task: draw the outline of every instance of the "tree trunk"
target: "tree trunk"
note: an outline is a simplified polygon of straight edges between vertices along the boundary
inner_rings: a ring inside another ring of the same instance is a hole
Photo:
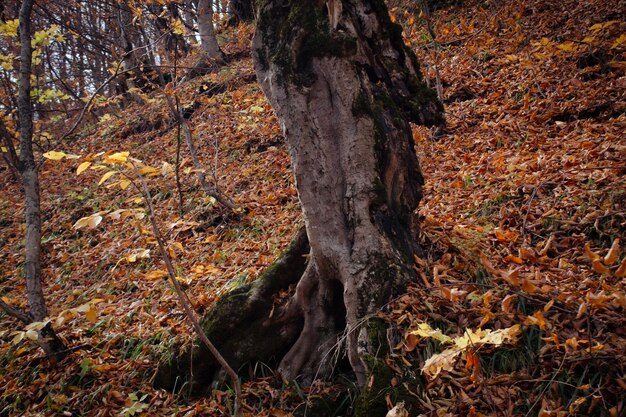
[[[251,356],[249,346],[265,346],[272,341],[282,375],[288,379],[300,378],[304,382],[330,375],[334,368],[331,358],[345,354],[359,384],[363,387],[372,368],[372,358],[386,351],[386,339],[373,316],[413,279],[413,254],[419,249],[414,240],[414,212],[421,198],[423,180],[416,156],[409,121],[428,126],[442,122],[442,107],[433,91],[423,84],[415,56],[403,42],[400,27],[391,22],[383,0],[336,0],[327,2],[315,0],[266,0],[260,9],[253,45],[253,54],[258,78],[279,119],[287,141],[304,216],[310,251],[306,268],[298,281],[294,293],[286,303],[276,305],[259,325],[263,328],[259,338],[251,331],[231,331],[218,323],[230,320],[231,310],[210,312],[209,336],[229,334],[228,351],[216,343],[235,367],[247,360],[268,360],[270,356]],[[221,302],[247,306],[251,298],[240,293]],[[257,286],[286,273],[270,268]],[[205,360],[201,352],[193,356],[196,364]],[[243,306],[238,314],[246,315]]]
[[[255,0],[230,0],[228,4],[228,12],[232,15],[230,19],[229,24],[236,24],[240,22],[248,22],[253,20],[255,16],[254,14],[255,8]]]
[[[409,121],[431,125],[440,121],[440,106],[433,93],[423,85],[414,55],[403,43],[400,27],[392,23],[382,0],[335,0],[325,4],[318,1],[296,2],[270,1],[261,9],[253,49],[258,78],[280,120],[289,148],[311,248],[307,270],[298,285],[290,309],[304,316],[304,327],[297,342],[281,362],[280,369],[287,378],[328,374],[332,366],[323,359],[338,342],[343,331],[347,338],[347,356],[361,386],[369,370],[364,356],[376,351],[364,320],[376,314],[396,289],[403,287],[413,276],[411,268],[415,249],[413,215],[420,200],[423,181],[416,156]]]
[[[220,63],[224,61],[224,55],[219,46],[216,36],[213,24],[213,0],[199,0],[198,5],[197,20],[199,33],[202,47],[205,54],[210,59]]]
[[[41,280],[41,225],[40,202],[40,189],[38,175],[38,168],[34,158],[32,141],[33,133],[33,112],[30,94],[30,83],[32,55],[30,17],[33,0],[24,0],[20,9],[19,20],[19,30],[21,47],[20,78],[18,102],[20,143],[19,168],[23,182],[25,201],[26,236],[25,243],[25,270],[27,293],[30,311],[29,316],[32,321],[42,321],[46,318],[47,313]],[[49,324],[39,332],[38,342],[46,354],[60,358],[65,349],[64,345],[56,335]]]
[[[143,98],[138,94],[137,90],[144,82],[138,78],[142,76],[141,65],[141,56],[145,51],[138,49],[139,45],[140,33],[133,23],[133,14],[128,4],[121,2],[119,8],[117,18],[120,33],[119,38],[120,45],[122,48],[122,58],[123,68],[125,72],[123,79],[125,85],[124,92],[130,99],[139,104],[144,104]]]

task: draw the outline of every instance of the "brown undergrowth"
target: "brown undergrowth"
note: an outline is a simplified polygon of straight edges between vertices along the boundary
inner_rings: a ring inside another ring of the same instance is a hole
[[[434,79],[434,64],[440,69],[448,125],[442,133],[415,129],[417,150],[427,182],[420,214],[425,257],[415,259],[420,280],[380,315],[394,328],[384,336],[395,346],[386,363],[392,371],[375,375],[376,396],[391,407],[399,390],[426,415],[560,416],[583,415],[617,416],[624,414],[624,280],[618,271],[626,250],[609,253],[617,238],[626,246],[625,50],[626,21],[620,1],[520,1],[468,1],[434,10],[432,20],[440,47],[436,50],[413,3],[393,0],[392,10],[420,59],[427,77]],[[96,185],[102,173],[90,170],[76,177],[77,163],[46,161],[42,171],[44,222],[44,279],[51,316],[99,298],[95,321],[81,315],[58,326],[59,334],[76,350],[59,366],[49,363],[29,341],[10,343],[17,322],[0,314],[0,415],[230,415],[231,391],[217,388],[210,398],[190,398],[152,389],[150,381],[158,363],[173,344],[192,344],[192,334],[170,288],[158,272],[164,269],[146,225],[139,220],[104,220],[96,230],[72,230],[75,221],[98,211],[137,207],[131,193]],[[201,158],[223,192],[247,210],[245,215],[235,219],[216,205],[196,184],[189,157],[183,149],[182,164],[185,215],[180,219],[176,188],[172,177],[152,184],[161,228],[167,234],[181,277],[197,310],[202,313],[225,292],[255,279],[283,250],[301,223],[298,201],[277,121],[254,79],[250,59],[244,55],[219,71],[189,81],[176,90],[182,106],[195,109],[189,119]],[[177,132],[161,93],[152,92],[145,105],[118,109],[103,104],[100,120],[85,127],[83,136],[60,150],[82,155],[104,151],[126,151],[152,165],[174,164]],[[278,380],[265,363],[240,371],[254,378],[244,384],[246,414],[264,416],[323,415],[317,405],[325,403],[326,414],[349,409],[355,400],[342,389],[315,384],[310,390]],[[408,334],[424,321],[453,337],[469,329],[497,329],[519,324],[524,328],[516,344],[472,350],[432,381],[419,370],[430,356],[444,349],[438,343]],[[19,186],[0,173],[7,186],[0,197],[0,295],[13,304],[23,306],[21,198]],[[252,29],[247,27],[230,34],[229,53],[245,51]],[[131,256],[150,248],[150,258]]]

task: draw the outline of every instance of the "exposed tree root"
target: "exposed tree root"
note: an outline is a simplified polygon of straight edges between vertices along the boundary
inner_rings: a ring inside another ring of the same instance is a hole
[[[203,320],[202,325],[208,337],[232,367],[238,369],[247,364],[276,362],[286,353],[298,337],[302,328],[302,320],[299,314],[279,314],[280,306],[280,294],[299,281],[306,268],[306,256],[309,251],[308,240],[303,227],[298,233],[282,256],[253,283],[234,290],[219,301]],[[176,391],[191,384],[190,391],[195,394],[205,394],[210,388],[212,383],[218,379],[219,367],[202,344],[191,351],[175,352],[171,360],[160,365],[154,381],[156,387]]]

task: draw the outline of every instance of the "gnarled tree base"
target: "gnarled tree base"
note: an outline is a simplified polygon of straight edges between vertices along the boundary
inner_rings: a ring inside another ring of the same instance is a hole
[[[231,292],[216,303],[215,307],[205,315],[202,325],[208,337],[232,367],[237,371],[246,364],[277,362],[286,353],[297,338],[302,328],[302,319],[296,316],[286,317],[279,314],[280,308],[279,293],[288,291],[289,287],[297,284],[306,268],[306,256],[309,252],[308,240],[304,228],[301,228],[284,254],[253,283],[245,285]],[[172,359],[160,365],[153,384],[158,388],[163,388],[173,391],[178,391],[191,384],[191,392],[200,395],[208,393],[213,383],[219,379],[219,366],[203,344],[187,351],[172,353]]]

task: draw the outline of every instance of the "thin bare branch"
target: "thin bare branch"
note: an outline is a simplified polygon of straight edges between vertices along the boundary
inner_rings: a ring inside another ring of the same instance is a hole
[[[229,376],[232,382],[235,393],[235,401],[234,414],[237,416],[242,416],[241,399],[241,383],[239,377],[226,360],[208,338],[201,326],[191,303],[186,294],[181,287],[178,281],[175,270],[166,245],[156,221],[155,212],[150,192],[144,178],[135,166],[135,172],[137,177],[141,183],[141,190],[147,203],[149,220],[162,257],[166,265],[170,280],[190,322],[203,343],[209,350],[219,364]]]
[[[29,324],[31,322],[31,318],[25,313],[21,310],[6,303],[0,298],[0,308],[5,311],[8,315],[18,319],[25,324]]]

